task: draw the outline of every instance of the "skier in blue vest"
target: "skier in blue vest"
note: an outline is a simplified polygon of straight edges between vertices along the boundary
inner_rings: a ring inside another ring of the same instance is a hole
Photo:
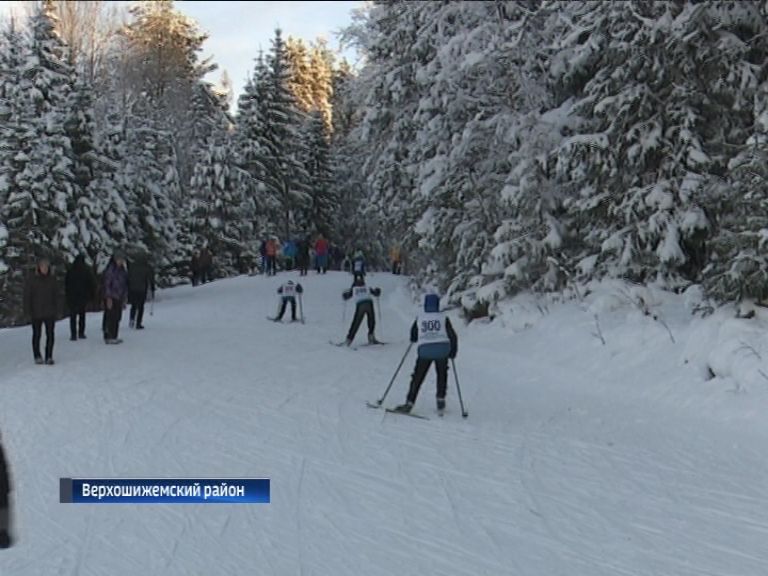
[[[424,312],[417,317],[412,326],[410,336],[411,342],[418,344],[416,365],[412,376],[406,403],[396,407],[395,411],[409,413],[416,401],[419,391],[432,363],[434,362],[437,374],[437,392],[436,396],[438,412],[441,416],[445,408],[445,399],[447,388],[448,358],[452,359],[456,357],[458,349],[458,339],[449,319],[445,314],[440,312],[440,303],[439,296],[435,294],[427,294],[424,299]]]
[[[364,278],[360,276],[355,278],[352,287],[343,293],[344,300],[354,299],[356,303],[356,308],[354,318],[349,330],[346,340],[346,345],[350,347],[352,343],[364,317],[367,318],[369,344],[376,344],[380,343],[375,337],[375,316],[373,302],[373,297],[378,297],[382,294],[380,289],[366,286]]]

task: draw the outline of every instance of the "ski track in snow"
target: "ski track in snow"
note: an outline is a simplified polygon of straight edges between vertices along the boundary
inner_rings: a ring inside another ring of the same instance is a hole
[[[635,349],[618,340],[619,324],[603,317],[606,346],[590,335],[594,320],[577,306],[563,306],[530,329],[516,332],[494,325],[456,325],[461,339],[457,367],[469,418],[462,420],[451,371],[446,417],[434,415],[434,372],[425,381],[415,411],[432,419],[425,421],[368,409],[364,402],[379,399],[404,351],[415,309],[405,279],[374,273],[370,283],[383,288],[378,336],[391,344],[352,352],[326,343],[343,337],[353,314],[350,305],[343,325],[341,291],[349,285],[348,274],[303,277],[306,324],[275,324],[263,318],[274,310],[278,284],[290,276],[248,277],[162,291],[144,332],[130,331],[124,318],[121,346],[105,347],[99,338],[100,316],[88,315],[88,341],[68,342],[66,321],[58,323],[55,367],[32,365],[29,328],[0,330],[0,425],[13,476],[17,546],[0,554],[0,576],[252,575],[263,574],[315,576],[364,575],[760,576],[768,573],[768,462],[765,457],[768,426],[759,419],[739,416],[749,402],[762,402],[764,397],[717,393],[724,410],[721,418],[698,412],[696,399],[676,403],[675,389],[697,391],[700,376],[678,362],[679,354],[656,323],[639,320]],[[273,481],[271,505],[59,505],[58,478],[68,477],[269,477]],[[402,403],[415,356],[411,351],[384,405]]]

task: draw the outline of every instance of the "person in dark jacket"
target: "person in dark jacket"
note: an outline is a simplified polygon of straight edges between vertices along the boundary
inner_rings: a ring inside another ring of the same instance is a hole
[[[369,288],[362,277],[356,277],[351,288],[343,293],[344,300],[354,299],[356,303],[356,307],[355,314],[346,339],[346,345],[350,347],[364,318],[367,318],[369,344],[375,344],[380,343],[375,337],[375,317],[373,301],[373,296],[378,298],[381,294],[380,288]]]
[[[55,326],[58,310],[57,287],[55,278],[51,270],[50,263],[47,258],[41,258],[38,262],[34,275],[30,277],[25,287],[24,298],[24,306],[25,314],[30,318],[33,329],[33,336],[32,345],[35,362],[43,365],[43,359],[40,352],[40,344],[43,324],[46,331],[45,363],[50,365],[54,364],[53,357]]]
[[[0,549],[4,549],[9,548],[12,544],[10,521],[10,499],[9,495],[12,490],[9,471],[2,444],[0,441]]]
[[[95,299],[95,280],[90,270],[87,266],[83,255],[78,255],[65,275],[65,297],[70,316],[70,340],[85,339],[86,310],[87,304]]]
[[[199,267],[200,280],[201,284],[212,281],[213,255],[207,247],[204,247],[200,252],[198,261]]]
[[[437,374],[437,392],[436,397],[438,414],[442,415],[445,408],[445,399],[447,388],[448,358],[452,359],[456,357],[458,349],[458,339],[449,318],[439,310],[440,304],[439,297],[435,294],[426,294],[424,301],[424,312],[417,317],[411,328],[410,341],[418,344],[417,359],[411,381],[406,403],[395,408],[399,412],[409,413],[416,401],[419,391],[432,363],[434,362]]]
[[[200,270],[199,265],[199,252],[195,250],[191,258],[190,265],[190,269],[192,285],[194,287],[198,285],[199,279]]]
[[[104,340],[106,344],[119,344],[123,341],[118,338],[119,326],[128,291],[128,281],[124,255],[118,252],[112,258],[104,273],[103,285],[104,297]]]
[[[143,322],[144,309],[148,294],[150,289],[154,300],[155,288],[154,270],[149,263],[145,254],[140,254],[130,264],[128,268],[128,300],[131,305],[129,323],[130,327],[140,330],[144,329]]]
[[[308,272],[308,268],[310,263],[310,242],[309,238],[303,238],[297,244],[297,262],[301,277],[302,276],[306,276]]]

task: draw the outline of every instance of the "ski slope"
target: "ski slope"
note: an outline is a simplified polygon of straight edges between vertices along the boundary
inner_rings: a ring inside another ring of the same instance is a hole
[[[278,282],[298,276],[248,277],[162,291],[144,332],[129,331],[123,320],[121,346],[105,347],[99,337],[100,316],[90,315],[87,341],[69,342],[66,322],[58,323],[55,367],[32,365],[29,328],[0,330],[0,429],[13,474],[17,546],[0,553],[1,576],[250,576],[255,574],[338,576],[446,575],[455,576],[760,576],[768,573],[768,379],[739,384],[739,370],[720,355],[730,373],[705,381],[701,363],[723,340],[723,326],[731,326],[727,342],[749,338],[756,355],[768,348],[766,319],[756,318],[747,337],[718,315],[696,323],[673,295],[659,304],[676,343],[659,323],[630,308],[610,305],[608,296],[543,306],[529,298],[508,302],[497,322],[456,325],[460,340],[457,365],[469,419],[461,418],[451,373],[446,417],[434,416],[434,374],[425,383],[416,406],[429,422],[369,409],[364,404],[380,397],[405,349],[415,308],[404,279],[376,273],[369,283],[382,288],[380,338],[391,344],[351,350],[328,345],[346,334],[340,292],[350,284],[346,274],[304,278],[306,324],[277,325],[264,319],[275,312]],[[271,505],[59,505],[58,478],[68,477],[267,477],[272,479]],[[385,404],[403,402],[414,356],[409,357]],[[606,345],[594,335],[596,313]]]

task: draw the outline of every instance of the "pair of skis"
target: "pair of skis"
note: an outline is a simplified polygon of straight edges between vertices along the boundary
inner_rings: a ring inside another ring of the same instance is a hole
[[[393,408],[385,407],[385,412],[399,415],[408,416],[419,419],[427,420],[431,419],[428,417],[417,413],[411,412],[405,412],[399,411]],[[379,409],[383,406],[381,404],[366,402],[367,407],[374,409]],[[438,414],[441,418],[443,416],[444,412],[440,411],[439,410]]]
[[[346,341],[336,342],[329,340],[329,344],[338,347],[347,347],[352,350],[357,350],[361,347],[367,347],[379,345],[386,345],[387,342],[376,341],[371,343],[365,343],[357,346],[353,345],[347,346]]]
[[[282,319],[267,316],[266,318],[271,321],[274,322],[278,323],[283,323]],[[293,320],[291,320],[287,323],[290,323],[299,322],[303,324],[305,323],[303,318],[299,319]]]

